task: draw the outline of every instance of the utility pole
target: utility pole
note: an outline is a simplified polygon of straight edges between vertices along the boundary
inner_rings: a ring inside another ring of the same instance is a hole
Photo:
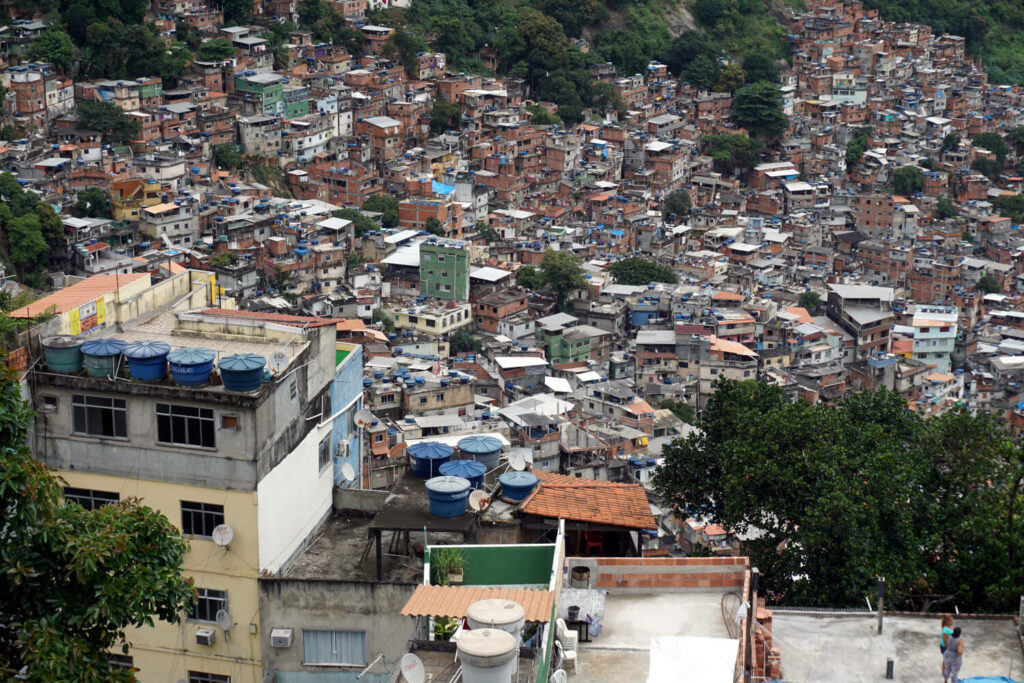
[[[745,679],[746,683],[750,683],[753,679],[756,670],[754,660],[756,649],[754,645],[754,639],[756,632],[756,621],[758,594],[759,572],[758,568],[754,567],[751,571],[750,592],[750,607],[747,613],[747,664],[745,674]]]

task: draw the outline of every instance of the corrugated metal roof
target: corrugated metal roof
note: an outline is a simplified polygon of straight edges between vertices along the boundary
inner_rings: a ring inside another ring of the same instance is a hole
[[[465,586],[445,586],[419,585],[400,612],[404,616],[427,616],[460,618],[465,617],[469,606],[480,600],[497,598],[515,601],[524,608],[526,622],[549,622],[555,597],[553,592],[537,589]]]

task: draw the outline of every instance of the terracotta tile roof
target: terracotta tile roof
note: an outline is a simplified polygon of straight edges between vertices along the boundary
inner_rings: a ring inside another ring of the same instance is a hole
[[[743,301],[744,297],[740,294],[723,290],[721,290],[712,295],[712,299],[718,301]]]
[[[539,471],[534,471],[541,482],[531,495],[521,504],[520,509],[526,514],[637,529],[656,529],[657,525],[642,485],[589,480]]]
[[[654,412],[654,408],[646,401],[642,399],[639,399],[624,408],[629,412],[638,415],[650,414]]]
[[[465,617],[469,606],[480,600],[497,598],[515,601],[524,608],[526,622],[549,622],[555,597],[553,592],[537,589],[489,587],[419,585],[401,611],[402,615],[408,616]]]
[[[118,287],[130,284],[142,278],[149,278],[149,273],[133,273],[129,274],[110,274],[93,276],[44,297],[26,306],[11,312],[9,317],[30,318],[44,312],[51,307],[55,307],[55,313],[60,314],[92,301],[106,294],[116,291]]]
[[[84,246],[89,253],[92,253],[109,247],[110,245],[104,241],[98,241]]]
[[[344,319],[322,318],[272,313],[264,313],[253,311],[247,311],[217,308],[210,308],[201,311],[202,314],[213,315],[222,315],[228,317],[255,319],[282,324],[312,328],[330,325],[335,325]]]
[[[806,308],[798,306],[789,306],[784,309],[788,313],[797,317],[799,323],[813,324],[814,320],[810,315]]]

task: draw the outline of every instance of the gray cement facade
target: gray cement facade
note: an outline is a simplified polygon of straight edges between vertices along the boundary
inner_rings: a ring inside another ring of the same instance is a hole
[[[887,658],[894,659],[894,680],[898,683],[931,683],[941,681],[939,644],[940,622],[938,617],[918,617],[886,616],[882,635],[877,635],[877,618],[869,615],[843,616],[787,613],[775,611],[773,615],[773,644],[780,649],[785,680],[794,683],[815,683],[884,681]],[[1024,660],[1013,619],[962,619],[956,623],[962,628],[965,647],[961,677],[1010,675],[1015,680],[1024,679]]]

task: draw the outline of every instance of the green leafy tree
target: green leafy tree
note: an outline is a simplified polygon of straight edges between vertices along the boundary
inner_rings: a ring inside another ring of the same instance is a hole
[[[33,60],[48,62],[54,65],[57,70],[63,73],[70,73],[75,63],[76,55],[75,46],[70,36],[65,32],[50,28],[42,33],[39,38],[30,46],[29,55]]]
[[[707,152],[714,160],[715,170],[722,173],[733,175],[755,166],[760,162],[764,145],[758,140],[742,134],[730,135],[708,135],[704,137],[704,141],[707,145]]]
[[[435,135],[445,132],[447,130],[459,130],[461,126],[462,115],[458,106],[440,97],[435,103],[431,111],[430,128],[431,133]]]
[[[439,236],[444,236],[444,232],[442,224],[435,217],[429,217],[425,222],[425,230],[430,233]]]
[[[77,213],[82,216],[96,218],[111,218],[111,213],[110,204],[106,193],[102,188],[94,187],[79,192],[77,196],[77,200],[75,208]]]
[[[122,145],[137,137],[141,125],[132,117],[127,116],[120,108],[111,103],[94,100],[85,100],[78,103],[77,110],[79,123],[82,128],[102,133],[105,142],[117,145]]]
[[[954,218],[959,215],[959,210],[952,200],[946,197],[939,197],[937,202],[936,213],[940,219],[945,219]]]
[[[944,136],[941,151],[944,152],[955,150],[959,147],[961,140],[960,136],[954,133],[949,133]]]
[[[235,170],[241,168],[242,164],[242,156],[234,143],[223,143],[214,147],[214,158],[215,162],[220,169],[229,170]]]
[[[398,225],[399,217],[399,201],[397,197],[385,194],[374,194],[365,200],[362,207],[363,211],[375,212],[381,214],[381,225],[385,228],[392,228]]]
[[[230,59],[234,54],[234,46],[230,40],[223,38],[215,38],[202,44],[198,49],[196,55],[197,60],[205,62],[221,62]]]
[[[720,67],[718,62],[703,54],[700,54],[695,57],[685,69],[683,73],[684,79],[691,85],[703,89],[709,89],[719,80],[720,72]]]
[[[659,408],[669,410],[677,417],[685,423],[690,424],[696,424],[696,415],[694,407],[688,403],[682,400],[677,400],[666,398],[661,401]]]
[[[395,332],[396,327],[393,319],[387,312],[380,308],[375,308],[371,316],[371,323],[380,323],[386,333],[390,334]]]
[[[24,281],[25,276],[45,264],[50,251],[50,247],[43,235],[38,216],[33,213],[17,216],[12,215],[10,210],[6,207],[0,207],[0,224],[3,230],[3,235],[7,244],[9,257],[19,276]]]
[[[597,81],[591,85],[592,97],[592,105],[595,110],[599,112],[605,112],[610,108],[615,110],[618,115],[622,116],[626,114],[627,108],[618,91],[612,83],[601,81]]]
[[[741,67],[735,64],[729,64],[723,68],[713,89],[717,92],[727,92],[732,93],[744,85],[747,80],[747,76]]]
[[[909,196],[923,189],[924,179],[923,173],[920,168],[913,166],[904,166],[895,170],[892,175],[893,190],[896,194]]]
[[[386,56],[398,60],[405,68],[407,74],[411,77],[416,77],[415,71],[417,54],[427,51],[429,47],[423,39],[405,30],[397,30],[383,47],[383,51]]]
[[[562,121],[556,114],[552,114],[548,110],[541,106],[536,104],[528,104],[524,107],[532,116],[532,122],[536,125],[544,126],[553,125],[561,125]]]
[[[984,175],[994,182],[998,180],[1002,170],[1002,164],[994,159],[980,157],[975,159],[972,165],[973,169]]]
[[[799,296],[798,305],[808,311],[811,316],[816,316],[820,314],[823,308],[824,304],[819,294],[812,290],[806,290]]]
[[[747,53],[742,60],[742,68],[747,77],[747,82],[751,83],[758,82],[764,82],[777,83],[779,80],[779,71],[773,60],[768,56],[761,53]]]
[[[692,207],[690,195],[688,191],[682,187],[671,192],[665,197],[662,208],[663,213],[668,216],[682,217],[688,214]]]
[[[869,133],[862,131],[847,144],[845,156],[847,168],[850,169],[861,159],[869,143]]]
[[[549,250],[543,254],[540,264],[539,270],[544,282],[556,296],[560,309],[564,310],[569,296],[573,291],[583,289],[588,285],[578,259],[572,253]]]
[[[467,329],[461,329],[451,334],[448,339],[449,343],[450,353],[454,355],[460,355],[466,353],[479,353],[482,349],[482,343],[476,338]]]
[[[692,61],[698,56],[703,55],[717,62],[718,58],[721,54],[721,50],[703,31],[689,30],[682,33],[672,41],[662,56],[662,60],[672,74],[681,75]]]
[[[975,289],[985,294],[996,293],[1002,292],[1002,287],[997,279],[992,275],[985,272],[979,279],[976,285]]]
[[[609,271],[615,278],[617,283],[628,285],[646,285],[652,282],[676,283],[678,278],[675,272],[670,268],[639,257],[631,257],[617,261],[610,266]]]
[[[783,110],[783,98],[778,85],[764,82],[758,82],[744,87],[737,91],[733,97],[731,117],[734,122],[745,128],[757,137],[774,138],[781,136],[788,129],[789,121]]]
[[[1000,164],[1004,163],[1009,150],[1003,138],[999,133],[991,132],[985,132],[973,136],[972,143],[977,147],[985,149],[995,154],[997,160]]]
[[[1013,223],[1020,223],[1024,222],[1024,195],[1000,195],[994,198],[993,205],[999,210],[1001,215],[1010,218]]]
[[[728,8],[725,0],[695,0],[693,13],[696,19],[703,25],[708,27],[713,26],[724,17]]]
[[[497,235],[493,228],[485,222],[480,221],[475,224],[474,229],[479,236],[487,243],[492,243],[498,239]]]
[[[304,28],[310,28],[327,16],[330,7],[322,0],[301,0],[298,5],[298,13],[299,25]]]
[[[253,4],[252,0],[221,0],[220,5],[224,13],[224,24],[230,26],[247,22],[252,13],[252,8]]]
[[[156,618],[176,623],[195,596],[191,583],[180,575],[181,564],[188,547],[183,537],[164,516],[130,499],[89,511],[63,500],[61,483],[31,457],[24,443],[32,415],[21,398],[21,386],[6,369],[0,377],[0,508],[3,512],[4,533],[0,533],[0,676],[13,681],[24,667],[28,681],[134,681],[133,672],[110,665],[109,650],[127,646],[125,629],[153,624]]]
[[[539,5],[539,9],[560,23],[567,35],[573,37],[579,37],[585,27],[607,19],[608,13],[603,3],[592,0],[543,0]]]
[[[542,274],[532,266],[524,265],[519,268],[516,274],[517,284],[522,287],[534,291],[540,291],[544,286],[544,279]]]

